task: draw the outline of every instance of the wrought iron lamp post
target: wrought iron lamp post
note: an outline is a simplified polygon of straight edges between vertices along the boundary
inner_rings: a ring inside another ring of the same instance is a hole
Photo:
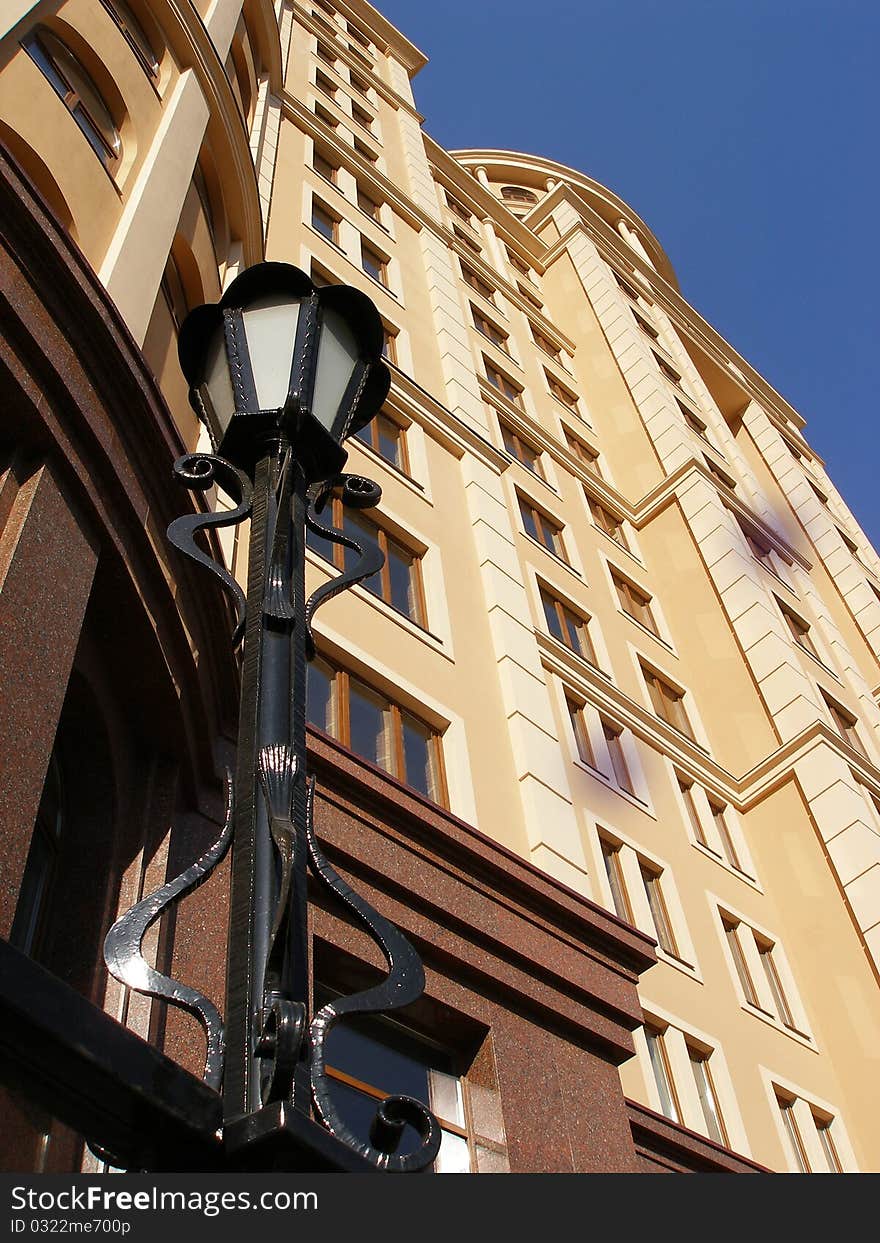
[[[179,353],[194,409],[207,425],[216,453],[190,453],[175,464],[176,477],[192,490],[220,487],[233,499],[234,509],[179,518],[169,526],[169,540],[216,573],[235,601],[239,617],[233,641],[244,642],[236,774],[228,783],[227,823],[219,840],[191,869],[125,914],[108,934],[104,953],[111,972],[130,986],[189,1008],[205,1026],[208,1043],[205,1082],[222,1093],[226,1158],[232,1167],[417,1171],[431,1165],[439,1148],[440,1128],[427,1106],[408,1097],[391,1097],[379,1107],[367,1142],[353,1135],[333,1103],[325,1067],[325,1041],[333,1024],[351,1014],[381,1012],[416,1000],[425,985],[422,964],[403,935],[349,888],[322,853],[312,825],[313,784],[306,776],[306,669],[313,652],[310,621],[320,603],[382,567],[380,550],[324,525],[318,516],[329,493],[338,488],[344,504],[363,508],[379,501],[379,486],[360,477],[340,473],[348,456],[342,442],[375,416],[389,388],[390,375],[381,358],[383,325],[369,297],[351,287],[315,287],[306,275],[290,265],[263,262],[234,279],[219,303],[195,308],[181,327]],[[233,851],[225,1019],[206,997],[152,970],[140,955],[142,935],[170,901],[206,878],[232,840]],[[390,973],[382,985],[325,1006],[309,1020],[306,869],[337,896],[382,947]],[[250,517],[247,593],[193,541],[199,529],[235,524]],[[356,564],[305,599],[306,527],[358,553]],[[419,1133],[414,1152],[396,1152],[407,1124]]]

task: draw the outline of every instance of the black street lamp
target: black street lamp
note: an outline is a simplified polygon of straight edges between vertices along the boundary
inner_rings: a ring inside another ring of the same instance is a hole
[[[179,352],[193,407],[208,428],[216,452],[188,454],[174,465],[177,477],[193,490],[221,486],[235,502],[231,511],[185,516],[169,526],[169,540],[216,573],[236,601],[238,613],[234,642],[244,641],[236,775],[229,780],[227,823],[220,838],[196,865],[123,915],[107,936],[104,955],[111,973],[132,987],[187,1007],[202,1020],[209,1043],[204,1081],[222,1093],[225,1159],[232,1168],[422,1170],[434,1162],[441,1130],[426,1105],[406,1096],[391,1097],[379,1106],[368,1143],[356,1137],[336,1110],[325,1069],[325,1040],[334,1023],[348,1015],[381,1012],[415,1001],[425,987],[422,964],[404,936],[350,889],[323,855],[312,825],[313,783],[306,776],[306,668],[314,650],[309,623],[320,603],[382,567],[381,551],[324,525],[317,516],[334,488],[347,506],[376,505],[382,491],[371,481],[340,473],[348,457],[342,443],[378,413],[391,378],[381,356],[383,333],[380,317],[367,295],[346,286],[315,287],[303,272],[285,263],[263,263],[242,272],[217,303],[195,308],[180,329]],[[141,937],[169,902],[208,876],[232,839],[233,851],[225,1021],[207,998],[151,969],[140,954]],[[339,898],[379,944],[388,960],[389,976],[381,985],[325,1006],[309,1020],[306,869]],[[250,517],[247,593],[193,541],[200,529],[238,523]],[[358,563],[305,599],[306,527],[358,553]],[[419,1133],[415,1151],[397,1153],[407,1124]]]

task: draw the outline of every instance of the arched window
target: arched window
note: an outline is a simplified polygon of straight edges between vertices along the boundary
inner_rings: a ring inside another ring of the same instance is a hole
[[[125,0],[102,0],[104,6],[119,28],[135,55],[151,78],[159,79],[159,60],[153,45],[142,24]]]
[[[21,886],[10,937],[11,944],[26,954],[39,958],[42,936],[56,878],[66,820],[65,791],[57,748],[52,754],[35,825]]]
[[[63,102],[99,158],[108,169],[114,168],[120,159],[122,148],[119,132],[111,112],[90,76],[65,43],[53,32],[40,26],[23,41],[23,47]]]
[[[511,186],[503,186],[501,189],[502,198],[508,201],[529,204],[534,204],[538,202],[538,196],[532,191],[521,187]]]

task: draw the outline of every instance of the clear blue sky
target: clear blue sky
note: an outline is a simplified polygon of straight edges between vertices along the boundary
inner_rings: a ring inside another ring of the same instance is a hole
[[[684,296],[807,420],[806,435],[876,548],[880,546],[880,480],[878,472],[878,239],[880,80],[880,4],[875,0],[548,0],[536,3],[490,0],[378,0],[377,7],[431,59],[413,85],[427,131],[447,149],[484,146],[524,150],[552,158],[584,171],[622,196],[654,231],[676,269]]]

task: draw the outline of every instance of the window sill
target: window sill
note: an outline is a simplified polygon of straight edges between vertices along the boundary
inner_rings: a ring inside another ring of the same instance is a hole
[[[740,1003],[743,1011],[758,1019],[781,1034],[789,1037],[802,1046],[813,1051],[818,1052],[814,1041],[809,1035],[787,1026],[772,1014],[744,1000]]]
[[[692,845],[697,851],[732,875],[747,884],[758,892],[764,893],[761,887],[753,876],[730,863],[727,859],[699,841],[692,839]]]
[[[371,445],[366,444],[357,437],[352,435],[347,442],[349,447],[355,446],[366,454],[370,460],[380,465],[385,469],[393,473],[394,477],[411,489],[423,499],[428,500],[425,490],[424,485],[420,483],[402,469],[376,451]]]
[[[564,568],[575,576],[579,581],[583,582],[583,575],[560,555],[547,548],[547,546],[536,539],[523,530],[519,531],[528,542],[538,548],[560,566]]]
[[[343,257],[348,259],[347,252],[336,242],[326,237],[327,236],[314,228],[314,226],[307,222],[306,226],[311,233],[322,240],[329,247]]]
[[[637,564],[643,569],[645,569],[640,557],[601,528],[591,518],[591,524],[595,530],[601,534],[605,539],[609,540],[616,549],[630,557]]]
[[[617,612],[631,623],[635,625],[640,631],[651,638],[659,644],[674,657],[679,658],[677,653],[669,641],[659,635],[623,609],[618,607]]]

